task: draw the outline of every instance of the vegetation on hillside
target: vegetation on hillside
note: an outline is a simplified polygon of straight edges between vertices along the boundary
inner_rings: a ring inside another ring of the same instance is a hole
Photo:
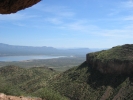
[[[31,96],[44,98],[48,100],[69,100],[65,97],[60,95],[60,93],[57,93],[49,88],[46,88],[49,83],[49,81],[59,73],[59,72],[56,71],[50,68],[44,67],[35,67],[27,69],[18,67],[18,66],[11,65],[9,66],[1,67],[0,70],[0,93],[4,93],[8,95],[15,95],[20,96],[22,95],[27,96]],[[54,98],[56,99],[53,99]]]
[[[110,60],[114,59],[125,60],[133,60],[133,44],[125,44],[127,45],[117,46],[112,48],[108,50],[105,50],[94,53],[90,53],[88,54],[89,58],[97,59],[102,60]]]
[[[52,82],[54,83],[51,83],[50,87],[53,87],[53,89],[68,97],[72,100],[113,100],[111,99],[118,100],[116,99],[125,100],[132,100],[133,90],[132,81],[132,77],[127,76],[123,75],[109,75],[101,74],[99,71],[91,69],[85,61],[84,63],[79,66],[80,67],[75,67],[63,73],[56,77],[55,81]]]
[[[109,99],[107,100],[117,99],[122,98],[120,99],[128,100],[132,100],[133,94],[132,76],[118,75],[106,75],[102,74],[97,71],[90,68],[86,62],[85,62],[78,66],[70,69],[62,73],[59,73],[55,71],[48,68],[42,67],[26,69],[15,66],[7,66],[0,68],[0,92],[2,92],[6,94],[15,95],[22,96],[20,95],[28,96],[39,97],[44,98],[48,100],[70,100],[68,99],[75,100],[100,100],[100,99],[104,100]]]
[[[132,74],[133,72],[133,66],[132,68],[133,64],[133,44],[125,44],[127,45],[117,46],[112,48],[108,50],[105,50],[98,52],[87,54],[86,57],[87,58],[86,61],[87,61],[89,66],[100,71],[101,73],[108,74],[106,73],[111,74]]]

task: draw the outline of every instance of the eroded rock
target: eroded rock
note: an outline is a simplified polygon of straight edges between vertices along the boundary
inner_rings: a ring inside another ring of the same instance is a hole
[[[0,0],[0,14],[6,14],[15,13],[20,10],[22,10],[26,8],[30,7],[35,4],[41,1],[42,0]]]
[[[126,44],[126,45],[114,47],[108,50],[104,50],[99,52],[93,53],[91,53],[87,54],[86,59],[87,62],[89,66],[93,69],[95,69],[99,71],[104,74],[127,74],[129,75],[133,73],[133,45]]]

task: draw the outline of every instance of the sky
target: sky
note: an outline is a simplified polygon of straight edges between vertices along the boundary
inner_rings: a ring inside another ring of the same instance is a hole
[[[110,48],[114,46],[126,44],[133,44],[133,0],[42,0],[42,1],[35,5],[31,7],[17,12],[18,13],[4,15],[0,14],[0,43],[4,43],[13,45],[32,46],[45,46],[59,48]]]

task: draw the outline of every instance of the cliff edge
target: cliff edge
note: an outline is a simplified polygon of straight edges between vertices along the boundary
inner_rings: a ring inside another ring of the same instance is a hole
[[[104,74],[126,74],[131,75],[129,74],[133,73],[133,44],[124,44],[126,45],[118,46],[114,47],[110,49],[97,52],[93,53],[90,53],[86,55],[86,60],[89,66],[93,69],[95,69],[99,71]]]

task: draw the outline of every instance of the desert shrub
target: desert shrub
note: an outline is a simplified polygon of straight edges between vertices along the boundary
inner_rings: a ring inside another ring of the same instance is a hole
[[[2,84],[0,88],[0,93],[4,93],[8,95],[12,95],[17,96],[24,95],[24,91],[23,93],[18,87],[9,85],[10,84]]]
[[[64,96],[63,96],[59,93],[55,91],[51,90],[53,89],[45,88],[43,88],[39,90],[34,93],[33,92],[33,96],[42,97],[40,98],[45,98],[47,100],[70,100]]]

